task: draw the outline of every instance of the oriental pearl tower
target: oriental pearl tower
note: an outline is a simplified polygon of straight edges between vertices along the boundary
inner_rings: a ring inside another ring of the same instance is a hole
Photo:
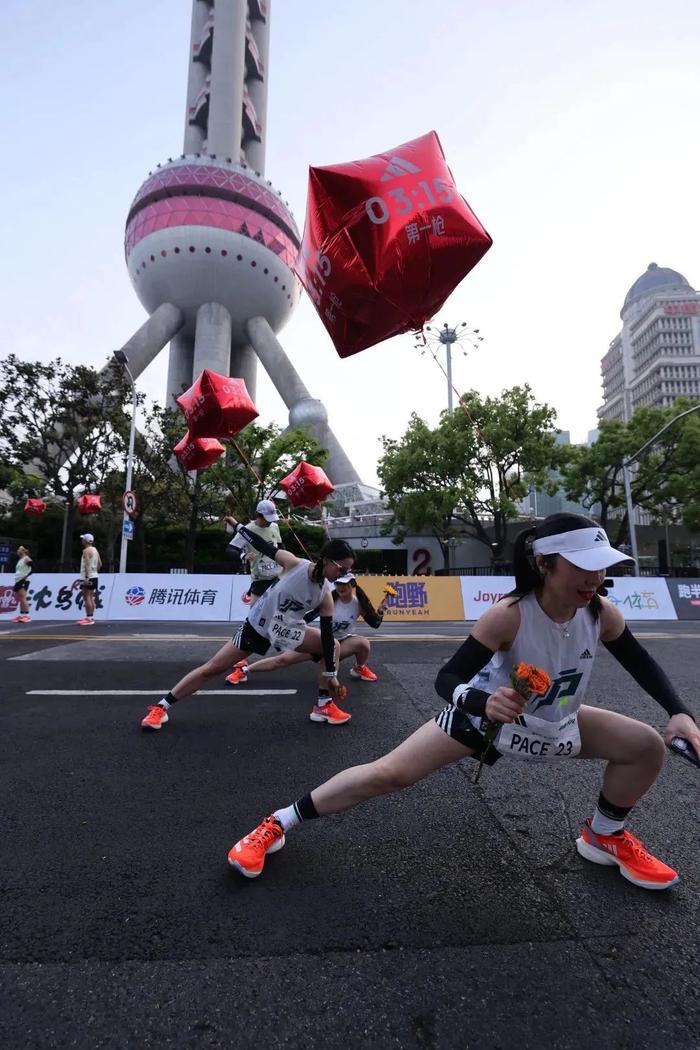
[[[289,424],[308,426],[330,454],[325,470],[335,485],[359,483],[359,476],[330,428],[325,407],[309,393],[276,337],[300,298],[301,288],[293,267],[301,240],[293,217],[280,194],[264,176],[269,63],[270,0],[193,0],[183,154],[158,165],[139,189],[129,209],[125,234],[125,254],[129,274],[139,299],[151,317],[123,348],[134,376],[142,372],[169,341],[170,345],[166,405],[173,407],[175,398],[205,369],[243,378],[251,396],[255,400],[257,360],[261,362],[289,410]]]

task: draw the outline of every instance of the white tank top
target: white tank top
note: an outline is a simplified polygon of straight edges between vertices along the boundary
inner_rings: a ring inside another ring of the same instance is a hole
[[[492,694],[499,686],[510,686],[510,672],[521,662],[532,664],[546,671],[552,683],[546,696],[531,698],[518,722],[504,726],[493,744],[501,753],[526,758],[552,758],[574,756],[580,749],[577,713],[582,704],[590,679],[600,632],[600,622],[595,621],[587,608],[579,609],[566,628],[550,619],[540,606],[533,592],[518,601],[521,623],[510,650],[497,652],[486,666],[467,684]],[[481,728],[481,717],[469,715],[476,728]]]
[[[249,613],[248,620],[257,632],[273,640],[278,636],[278,630],[273,629],[273,624],[290,626],[302,624],[304,615],[319,605],[324,595],[330,591],[330,583],[325,579],[321,585],[309,579],[309,571],[313,563],[307,560],[300,560],[295,567],[283,573],[277,582],[273,584],[257,602]]]
[[[334,637],[339,640],[346,638],[352,634],[360,612],[359,602],[355,594],[348,603],[344,603],[338,598],[334,603],[333,630]]]
[[[18,583],[27,578],[31,574],[32,570],[30,559],[26,556],[22,556],[17,562],[15,568],[15,582]]]

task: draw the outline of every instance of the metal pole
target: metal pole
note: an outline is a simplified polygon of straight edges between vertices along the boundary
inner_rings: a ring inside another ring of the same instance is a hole
[[[664,433],[679,420],[699,410],[700,404],[697,404],[674,417],[648,440],[632,455],[623,460],[622,467],[630,535],[630,541],[632,548],[632,555],[635,560],[635,575],[639,575],[638,568],[638,558],[636,528],[633,518],[634,510],[632,502],[630,481],[628,467],[632,463]]]
[[[629,471],[627,463],[623,463],[622,467],[628,518],[628,525],[633,559],[634,557],[634,575],[639,576],[638,554],[636,530],[634,519],[634,509],[632,501],[631,488],[629,475]]]
[[[448,414],[453,415],[453,397],[452,374],[452,363],[451,350],[452,344],[449,340],[446,344],[447,375],[448,397]]]
[[[132,485],[133,465],[133,459],[135,443],[137,400],[135,381],[127,364],[123,365],[129,377],[132,389],[132,415],[126,469],[126,480],[125,491],[129,491]],[[126,572],[128,540],[124,528],[126,522],[130,522],[131,518],[124,511],[123,516],[121,541],[119,573]]]

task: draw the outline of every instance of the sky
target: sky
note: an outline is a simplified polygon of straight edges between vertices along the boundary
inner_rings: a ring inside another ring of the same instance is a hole
[[[454,356],[454,385],[493,396],[511,385],[529,382],[537,399],[555,407],[559,426],[580,442],[594,425],[601,400],[600,361],[621,326],[619,312],[629,287],[652,261],[680,271],[694,287],[700,286],[698,183],[700,168],[700,77],[698,73],[700,6],[693,0],[550,2],[546,0],[443,0],[439,5],[411,0],[272,0],[266,175],[289,203],[300,229],[304,221],[308,166],[332,164],[378,154],[435,128],[458,187],[493,238],[493,247],[434,318],[434,324],[467,322],[484,336],[482,343]],[[123,264],[123,231],[129,205],[149,170],[182,150],[191,0],[2,0],[0,34],[5,43],[0,75],[1,196],[3,207],[0,296],[3,325],[2,350],[28,360],[61,358],[100,367],[146,319]],[[280,337],[312,395],[325,401],[332,427],[365,482],[374,485],[382,435],[400,438],[413,411],[434,424],[447,403],[446,380],[434,361],[416,351],[409,333],[341,361],[306,294]],[[256,400],[262,422],[287,423],[285,407],[261,369]],[[167,350],[139,378],[139,389],[163,402]]]

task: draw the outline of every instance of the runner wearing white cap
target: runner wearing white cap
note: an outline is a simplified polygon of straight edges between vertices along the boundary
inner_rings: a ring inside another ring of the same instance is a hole
[[[228,553],[240,555],[248,564],[251,580],[250,588],[243,597],[244,602],[252,607],[268,588],[276,582],[282,571],[281,566],[269,557],[259,552],[240,534],[235,534],[227,549]],[[278,524],[279,516],[275,503],[268,498],[258,502],[256,509],[256,517],[245,526],[249,531],[257,535],[277,549],[282,549],[282,539]],[[227,515],[223,520],[232,528],[235,519]]]
[[[266,854],[280,850],[290,829],[306,820],[341,812],[369,799],[405,788],[445,765],[470,756],[491,765],[503,756],[524,759],[534,764],[549,760],[593,759],[606,761],[601,790],[592,818],[584,823],[576,843],[579,855],[594,863],[617,867],[625,878],[644,889],[664,890],[679,881],[675,870],[651,855],[624,826],[630,810],[655,782],[665,759],[665,746],[679,738],[700,756],[700,734],[693,717],[660,667],[629,631],[618,608],[599,594],[606,568],[629,558],[611,547],[604,530],[582,515],[556,514],[517,536],[514,551],[515,589],[480,617],[466,641],[437,674],[436,691],[449,702],[443,711],[388,754],[375,761],[343,771],[296,802],[273,812],[229,851],[229,864],[249,878],[262,872]],[[612,711],[582,704],[599,641],[670,716],[663,737],[645,723]],[[510,685],[512,672],[521,663],[536,665],[550,676],[549,691],[526,702]],[[484,732],[495,723],[501,726],[492,744],[487,743]]]
[[[376,611],[365,591],[357,584],[354,573],[350,572],[336,579],[332,596],[334,601],[333,636],[340,643],[339,658],[340,662],[352,656],[356,659],[350,671],[351,677],[367,682],[377,682],[377,675],[367,665],[371,647],[369,638],[353,633],[359,616],[372,628],[377,629],[382,625],[386,606],[386,597],[380,604]],[[232,686],[246,682],[249,673],[277,670],[301,662],[320,659],[317,655],[296,650],[292,650],[251,663],[242,659],[226,679]],[[304,618],[311,623],[318,615],[317,609]]]
[[[103,567],[98,550],[94,545],[94,537],[92,533],[85,533],[80,536],[83,547],[80,568],[80,587],[82,591],[85,612],[85,616],[76,622],[82,626],[91,626],[95,624],[94,616],[96,604],[96,596],[99,584],[99,570]]]

